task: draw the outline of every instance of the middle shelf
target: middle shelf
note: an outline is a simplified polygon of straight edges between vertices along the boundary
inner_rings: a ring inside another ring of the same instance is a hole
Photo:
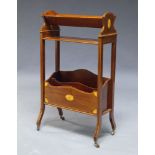
[[[96,39],[85,38],[71,37],[66,36],[62,36],[60,37],[45,37],[42,39],[47,40],[54,40],[59,41],[70,42],[81,43],[86,44],[90,44],[97,45],[98,44],[98,40]]]

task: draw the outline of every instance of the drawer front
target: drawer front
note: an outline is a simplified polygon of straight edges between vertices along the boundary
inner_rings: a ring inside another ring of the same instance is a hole
[[[86,113],[95,114],[94,111],[96,108],[97,110],[97,96],[93,93],[86,93],[75,88],[67,86],[51,86],[49,85],[45,87],[45,104],[52,105],[62,108],[70,109],[70,110],[82,112]]]

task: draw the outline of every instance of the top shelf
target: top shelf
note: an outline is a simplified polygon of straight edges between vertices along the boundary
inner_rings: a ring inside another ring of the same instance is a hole
[[[61,14],[57,13],[54,11],[46,11],[46,12],[42,14],[42,15],[49,24],[52,25],[68,26],[85,27],[101,28],[103,25],[103,18],[105,17],[101,16],[93,16],[83,15],[67,14]]]
[[[116,17],[113,13],[109,12],[106,13],[100,16],[79,15],[71,14],[60,14],[54,11],[47,11],[42,14],[43,20],[44,18],[44,23],[41,28],[40,31],[42,39],[47,40],[54,40],[59,41],[74,42],[78,43],[91,44],[98,45],[98,39],[97,40],[93,39],[78,38],[72,37],[64,37],[60,35],[60,26],[66,26],[81,27],[100,28],[99,35],[98,33],[98,38],[103,38],[103,43],[109,43],[113,41],[116,38],[117,34],[117,33],[114,26],[115,17]]]

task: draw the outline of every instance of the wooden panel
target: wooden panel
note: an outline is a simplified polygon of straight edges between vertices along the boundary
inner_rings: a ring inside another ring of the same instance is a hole
[[[102,111],[106,111],[109,107],[108,106],[108,90],[110,79],[108,80],[106,80],[102,86],[102,87],[101,91],[102,89],[101,94],[101,107]]]
[[[74,111],[78,111],[84,113],[95,115],[97,114],[98,101],[97,96],[98,96],[97,91],[97,75],[87,70],[83,69],[78,69],[80,70],[70,71],[61,71],[53,73],[51,77],[46,81],[45,86],[45,100],[46,104],[53,105],[62,108],[68,109],[68,108]],[[106,111],[108,107],[107,106],[107,95],[108,83],[110,79],[104,78],[102,78],[102,90],[103,92],[101,98],[102,102],[101,103],[101,111]],[[66,95],[69,97],[67,101],[66,99]]]
[[[72,87],[68,86],[53,86],[49,85],[45,87],[45,104],[52,105],[54,105],[61,108],[69,108],[73,110],[74,111],[80,111],[86,113],[93,114],[93,110],[97,108],[97,97],[92,93],[86,93]],[[66,100],[66,95],[72,95],[74,99],[71,101]]]
[[[101,28],[102,26],[102,24],[103,16],[93,16],[83,15],[67,14],[59,14],[54,11],[48,11],[44,13],[42,14],[44,15],[42,15],[46,21],[49,25],[53,25],[68,26],[84,27]]]

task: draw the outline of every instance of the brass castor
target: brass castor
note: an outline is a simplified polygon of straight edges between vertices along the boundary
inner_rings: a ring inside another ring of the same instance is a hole
[[[115,130],[112,130],[111,135],[115,135]]]
[[[97,149],[98,148],[101,146],[97,143],[97,139],[95,138],[94,138],[94,145]]]
[[[40,129],[40,128],[37,124],[37,131],[41,130]]]
[[[64,122],[65,118],[64,116],[60,116],[60,117]]]
[[[98,148],[101,146],[96,142],[94,142],[95,147]]]

